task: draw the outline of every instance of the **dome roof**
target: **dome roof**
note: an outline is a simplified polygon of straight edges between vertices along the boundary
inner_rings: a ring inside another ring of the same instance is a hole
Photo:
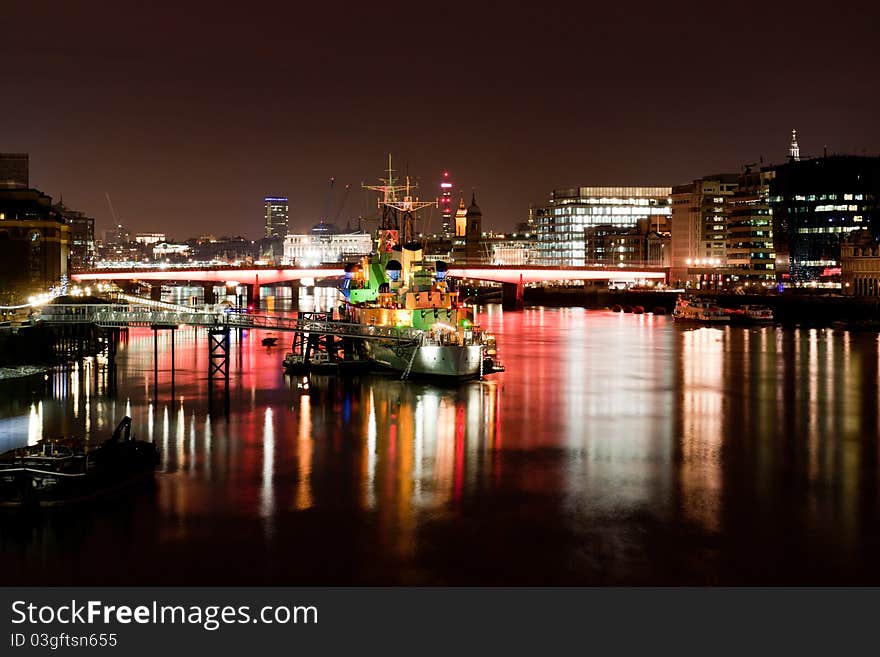
[[[470,205],[467,210],[467,217],[478,216],[482,216],[482,213],[479,207],[476,203],[475,194],[472,194],[472,200]]]

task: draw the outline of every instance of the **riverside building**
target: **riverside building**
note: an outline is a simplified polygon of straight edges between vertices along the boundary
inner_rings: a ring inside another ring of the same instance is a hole
[[[772,168],[766,167],[754,172],[748,166],[745,172],[738,178],[736,190],[727,201],[726,224],[726,263],[725,272],[734,286],[765,285],[774,282],[776,277],[771,208],[769,203],[770,183],[776,174]]]
[[[666,232],[671,214],[670,195],[672,190],[668,187],[580,187],[554,190],[546,207],[535,210],[537,237],[537,264],[548,266],[583,266],[592,264],[623,265],[636,264],[632,257],[633,240],[640,221],[648,223],[649,231]],[[637,257],[644,260],[644,248]]]
[[[370,254],[373,247],[373,241],[370,235],[364,232],[319,234],[314,231],[307,234],[289,234],[284,239],[283,264],[305,267],[317,266],[322,263],[333,263],[353,260]]]
[[[70,231],[69,240],[69,267],[72,272],[87,270],[94,266],[96,258],[95,227],[94,226],[95,220],[81,212],[70,209],[59,202],[54,208],[68,226]]]
[[[857,229],[849,233],[841,242],[841,276],[842,290],[845,295],[860,297],[880,297],[880,246],[876,237],[869,231],[865,229]]]
[[[880,157],[833,155],[813,158],[791,158],[789,163],[775,167],[775,176],[770,182],[769,200],[773,218],[773,233],[777,272],[782,279],[798,283],[821,281],[833,283],[840,279],[841,242],[851,232],[864,228],[876,236],[880,230],[880,200]]]
[[[670,281],[676,284],[698,279],[706,275],[715,276],[718,268],[726,263],[726,200],[733,195],[737,185],[737,174],[723,173],[703,177],[684,185],[672,187],[671,236],[671,258]]]
[[[52,206],[52,199],[38,190],[11,185],[0,189],[0,303],[7,304],[22,303],[28,296],[46,292],[50,287],[59,285],[68,273],[70,227],[65,223],[63,218]]]

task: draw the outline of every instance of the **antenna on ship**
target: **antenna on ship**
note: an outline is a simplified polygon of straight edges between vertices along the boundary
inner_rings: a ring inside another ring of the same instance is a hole
[[[393,177],[394,170],[392,166],[392,156],[389,152],[388,159],[388,178],[380,178],[381,185],[362,185],[366,189],[376,191],[382,194],[378,201],[378,206],[382,211],[380,226],[381,231],[397,231],[398,243],[405,244],[414,240],[416,234],[414,225],[416,212],[424,208],[436,205],[436,201],[421,201],[412,194],[417,187],[407,174],[404,185],[397,184],[398,180]],[[403,197],[398,197],[402,191]]]

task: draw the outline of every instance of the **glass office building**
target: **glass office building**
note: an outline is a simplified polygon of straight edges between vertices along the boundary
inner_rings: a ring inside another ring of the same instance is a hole
[[[287,197],[264,197],[265,224],[265,238],[282,238],[286,236],[288,231],[288,218],[289,206]]]
[[[863,228],[878,236],[878,208],[880,204],[880,158],[872,157],[835,155],[789,162],[776,168],[774,179],[770,183],[770,204],[773,220],[773,235],[776,258],[776,271],[782,278],[800,282],[837,278],[840,274],[840,242],[851,232]]]
[[[671,213],[671,187],[581,187],[577,188],[554,190],[546,207],[536,211],[538,245],[537,254],[538,264],[549,266],[581,266],[617,262],[617,257],[603,251],[611,233],[625,235],[647,221],[649,230],[663,232],[667,230]],[[625,264],[636,264],[627,257]],[[597,239],[606,244],[592,244]]]

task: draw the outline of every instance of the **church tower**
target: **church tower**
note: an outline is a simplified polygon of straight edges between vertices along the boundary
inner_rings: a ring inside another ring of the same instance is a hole
[[[472,200],[470,205],[466,211],[466,258],[468,263],[472,264],[481,262],[482,222],[482,213],[475,199],[475,194],[472,194]]]
[[[792,128],[790,148],[789,151],[789,156],[791,161],[800,161],[800,154],[799,147],[797,139],[797,130]]]
[[[455,217],[455,237],[463,238],[466,236],[467,224],[467,209],[463,199],[461,196],[459,204]]]

